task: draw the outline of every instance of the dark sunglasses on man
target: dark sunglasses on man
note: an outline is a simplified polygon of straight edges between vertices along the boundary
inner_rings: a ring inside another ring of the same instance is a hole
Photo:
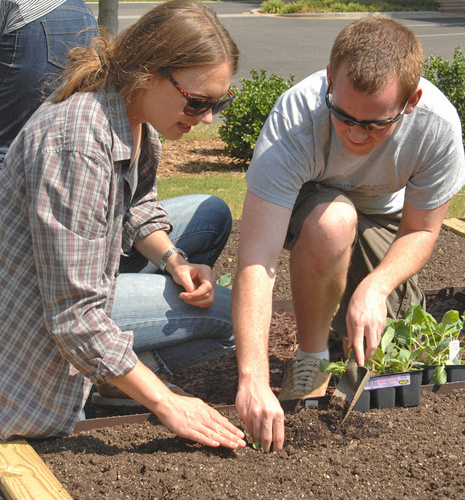
[[[232,103],[236,96],[228,89],[228,97],[225,97],[214,100],[200,97],[193,97],[185,90],[181,86],[172,76],[167,76],[168,79],[173,85],[183,96],[186,99],[187,103],[183,111],[186,116],[197,116],[202,114],[211,109],[213,115],[219,113]]]
[[[340,121],[349,126],[353,126],[357,125],[367,130],[372,131],[377,131],[382,130],[388,127],[399,120],[403,116],[407,106],[409,99],[405,104],[402,110],[395,118],[378,121],[358,121],[349,115],[340,110],[332,104],[330,96],[331,82],[330,82],[327,89],[325,97],[326,104],[332,114]]]

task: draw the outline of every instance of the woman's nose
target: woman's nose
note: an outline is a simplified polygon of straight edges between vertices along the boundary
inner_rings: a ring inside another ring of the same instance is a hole
[[[210,107],[204,114],[200,115],[201,117],[200,122],[201,122],[208,125],[209,124],[211,124],[213,120],[213,115],[212,110]]]

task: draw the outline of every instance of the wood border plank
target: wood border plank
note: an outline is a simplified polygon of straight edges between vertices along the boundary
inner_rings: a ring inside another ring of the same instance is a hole
[[[457,234],[461,236],[465,236],[465,220],[457,218],[447,218],[449,219],[444,219],[443,224],[446,228],[447,227],[453,231]]]
[[[8,500],[72,500],[72,498],[35,451],[24,438],[5,442],[0,442],[0,488]]]

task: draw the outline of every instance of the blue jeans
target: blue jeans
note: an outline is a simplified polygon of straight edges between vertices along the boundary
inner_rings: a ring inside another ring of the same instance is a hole
[[[179,293],[184,290],[174,282],[170,275],[162,274],[156,266],[148,261],[136,251],[132,256],[121,259],[112,314],[112,318],[122,330],[132,330],[134,334],[134,350],[145,364],[162,378],[169,379],[176,369],[196,365],[220,356],[235,346],[230,313],[231,305],[231,291],[216,285],[215,304],[208,308],[201,308],[187,304],[179,298]],[[166,200],[163,204],[173,223],[174,228],[170,236],[173,243],[187,253],[190,262],[203,263],[213,266],[228,239],[232,224],[231,214],[226,204],[217,197],[203,195],[192,195]]]
[[[68,0],[48,14],[13,32],[3,35],[0,41],[0,169],[3,164],[3,159],[10,145],[22,127],[52,89],[47,83],[53,82],[62,71],[66,63],[68,50],[76,45],[88,46],[93,37],[98,34],[97,22],[90,8],[81,0]]]

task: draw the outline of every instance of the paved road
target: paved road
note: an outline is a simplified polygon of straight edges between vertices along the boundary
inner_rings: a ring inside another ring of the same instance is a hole
[[[229,31],[241,50],[240,68],[237,75],[233,77],[232,83],[238,84],[241,77],[249,77],[251,68],[261,68],[286,78],[293,73],[298,81],[315,71],[325,67],[329,57],[330,49],[337,34],[355,18],[344,15],[328,17],[282,17],[262,15],[251,12],[259,7],[260,3],[244,2],[208,2],[210,6],[216,10],[221,21]],[[465,17],[438,15],[432,14],[425,17],[420,14],[403,15],[399,12],[397,19],[415,32],[421,39],[426,55],[439,55],[447,59],[452,59],[454,48],[459,45],[465,51]],[[144,13],[153,7],[156,3],[119,3],[119,29],[122,30],[133,23]],[[98,14],[98,2],[90,6]]]

